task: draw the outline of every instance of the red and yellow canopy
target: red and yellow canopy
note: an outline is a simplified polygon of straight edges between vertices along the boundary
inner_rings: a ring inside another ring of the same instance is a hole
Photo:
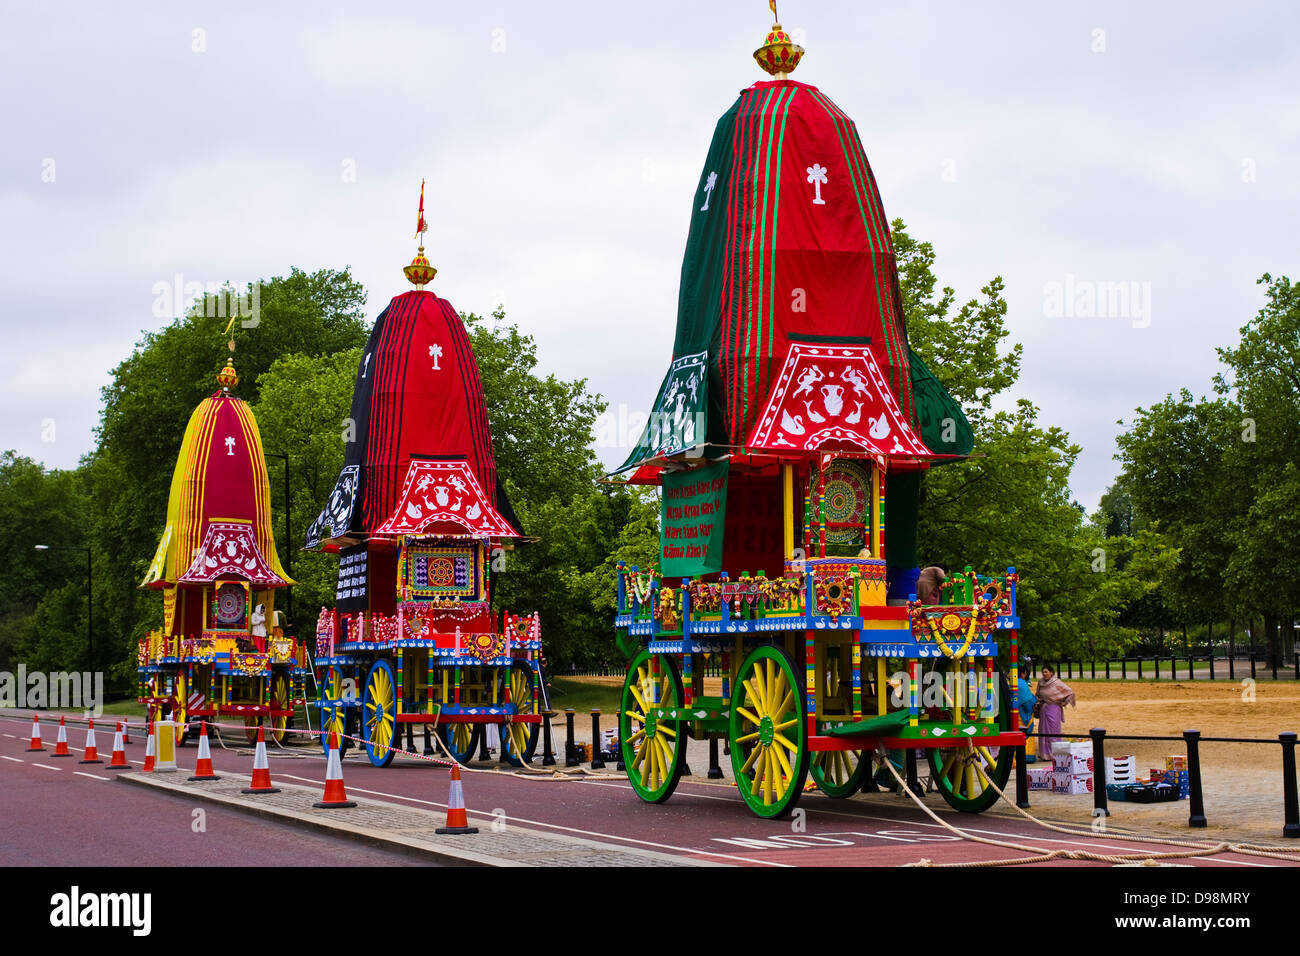
[[[257,422],[247,404],[222,389],[198,405],[188,423],[173,475],[166,524],[155,555],[141,586],[164,588],[179,584],[206,584],[218,579],[245,580],[261,589],[293,585],[279,562],[272,531],[267,470]],[[224,385],[235,378],[229,365],[220,378]]]

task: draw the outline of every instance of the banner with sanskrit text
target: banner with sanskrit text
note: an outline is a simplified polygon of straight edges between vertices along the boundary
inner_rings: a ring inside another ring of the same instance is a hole
[[[659,566],[665,579],[702,575],[720,571],[722,563],[729,461],[723,461],[686,472],[668,472],[663,475],[661,506],[661,548]]]

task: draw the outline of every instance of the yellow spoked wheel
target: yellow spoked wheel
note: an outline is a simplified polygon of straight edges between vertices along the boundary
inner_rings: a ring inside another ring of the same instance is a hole
[[[540,730],[540,723],[509,722],[501,727],[501,739],[502,753],[514,767],[532,762]],[[533,715],[538,712],[532,695],[536,676],[531,667],[524,663],[514,663],[506,673],[504,678],[509,689],[511,702],[517,715]]]
[[[678,717],[664,717],[661,708],[673,711],[682,706],[684,695],[679,670],[671,657],[643,651],[631,662],[625,679],[618,724],[621,757],[633,789],[645,802],[662,803],[671,796],[680,778],[684,756],[683,723]]]
[[[480,727],[469,723],[447,723],[440,726],[438,731],[448,751],[455,760],[462,764],[467,764],[474,759],[479,745]]]
[[[809,755],[803,711],[802,689],[790,658],[781,647],[762,646],[752,650],[741,666],[734,686],[730,720],[730,742],[733,770],[738,789],[753,813],[769,818],[783,817],[793,808],[801,793],[808,773]]]
[[[395,753],[396,739],[396,682],[391,664],[385,660],[378,660],[372,666],[367,678],[362,705],[362,738],[365,742],[368,757],[375,767],[386,767],[391,763]]]
[[[292,711],[291,684],[288,673],[278,672],[272,676],[271,697],[271,707],[273,711]],[[290,736],[289,732],[294,718],[290,715],[277,716],[273,714],[269,721],[271,738],[276,744],[284,745]]]
[[[176,747],[184,746],[188,732],[187,718],[188,696],[188,681],[186,675],[179,672],[176,676],[173,694],[175,702],[172,709],[171,719],[177,723],[174,731]]]
[[[947,803],[960,811],[978,813],[990,807],[1000,799],[992,784],[1004,792],[1014,764],[1014,748],[981,745],[968,740],[955,742],[956,747],[928,750],[931,779]],[[1004,678],[999,679],[1002,707],[1000,705],[995,727],[998,731],[1009,729],[1008,701],[1009,689]],[[935,711],[941,720],[948,721],[952,719],[952,709]]]
[[[330,733],[337,734],[340,757],[346,754],[351,742],[346,739],[347,729],[347,710],[342,699],[343,691],[343,674],[341,669],[337,667],[328,668],[326,679],[320,693],[321,747],[328,757]]]
[[[815,784],[825,795],[835,798],[845,798],[857,792],[861,787],[863,776],[871,761],[863,761],[863,752],[858,750],[848,751],[833,750],[813,752],[811,756],[809,772]]]

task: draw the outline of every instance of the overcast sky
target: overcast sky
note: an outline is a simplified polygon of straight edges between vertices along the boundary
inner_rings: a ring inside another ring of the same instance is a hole
[[[683,3],[319,2],[308,4],[0,4],[0,292],[8,362],[0,381],[0,447],[68,468],[92,447],[101,387],[143,332],[167,323],[154,315],[157,283],[237,281],[347,265],[369,291],[369,317],[405,288],[419,180],[428,179],[429,258],[440,271],[433,288],[462,311],[488,312],[497,303],[537,340],[544,370],[587,379],[615,410],[645,411],[670,358],[681,259],[695,189],[715,121],[760,73],[750,59],[771,21],[763,0]],[[856,121],[889,215],[938,250],[937,274],[965,300],[996,274],[1005,278],[1010,335],[1026,347],[1018,391],[1083,447],[1072,488],[1090,509],[1114,475],[1115,420],[1183,385],[1205,392],[1217,357],[1264,301],[1255,280],[1265,271],[1299,278],[1300,8],[1288,3],[883,3],[785,0],[780,14],[808,50],[795,78],[818,86]],[[1102,283],[1121,283],[1135,295],[1113,316]],[[601,459],[616,465],[626,449],[600,446]]]

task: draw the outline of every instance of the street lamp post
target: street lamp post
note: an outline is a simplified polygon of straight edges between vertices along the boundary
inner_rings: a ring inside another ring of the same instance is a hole
[[[286,573],[292,578],[291,553],[292,555],[290,520],[291,515],[290,504],[290,480],[289,457],[286,453],[272,453],[266,452],[266,457],[277,457],[283,459],[284,463],[285,495],[285,562]],[[293,589],[290,585],[286,590],[287,615],[291,628],[293,621]]]
[[[93,644],[93,605],[92,582],[93,578],[92,557],[91,548],[54,546],[39,544],[34,546],[36,551],[63,550],[85,551],[87,561],[87,606],[88,628],[87,632],[89,671],[94,673]]]

